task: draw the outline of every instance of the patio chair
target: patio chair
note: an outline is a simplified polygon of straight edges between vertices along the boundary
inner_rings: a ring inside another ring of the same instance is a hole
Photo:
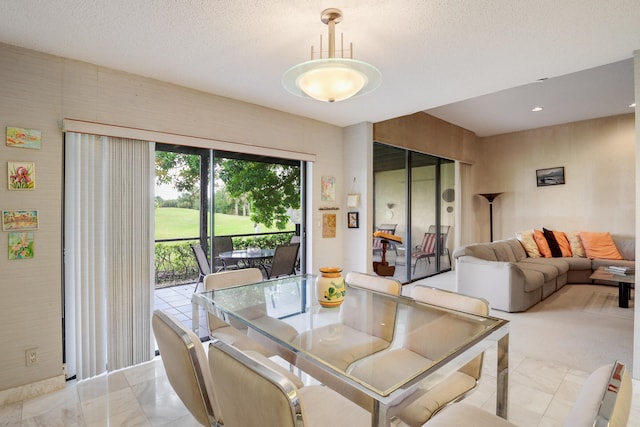
[[[219,257],[219,254],[223,252],[233,251],[234,249],[232,238],[229,236],[215,236],[214,239],[213,254],[213,258],[216,272],[224,270],[228,270],[237,269],[243,267],[240,260],[234,260],[228,259],[224,260]]]
[[[195,293],[200,283],[202,283],[205,276],[211,273],[211,271],[207,257],[201,245],[197,244],[191,244],[190,246],[193,252],[196,259],[199,271],[199,276],[193,291]]]
[[[281,276],[295,274],[295,267],[297,260],[300,243],[290,243],[290,244],[277,245],[271,264],[267,266],[262,266],[265,272],[267,279],[275,278]]]
[[[602,426],[617,427],[627,426],[632,402],[632,383],[630,374],[622,363],[616,362],[612,365],[605,365],[595,370],[589,377],[583,386],[565,421],[563,426],[582,427]],[[423,426],[426,427],[447,427],[451,426],[464,427],[518,427],[514,424],[476,406],[461,402],[449,406],[436,415]]]
[[[436,225],[431,225],[428,230],[424,235],[420,245],[415,246],[411,253],[411,258],[413,261],[413,272],[414,276],[419,261],[426,259],[429,264],[431,258],[436,256],[436,239],[438,234],[440,238],[440,254],[442,255],[446,254],[451,265],[451,257],[449,249],[446,246],[450,226],[446,225],[440,226],[440,232],[441,233],[436,233]]]

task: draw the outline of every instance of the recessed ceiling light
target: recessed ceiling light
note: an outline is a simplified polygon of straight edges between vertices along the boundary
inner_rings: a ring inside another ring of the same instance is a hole
[[[636,107],[636,103],[635,102],[629,105],[630,108],[635,108]]]
[[[549,79],[547,78],[549,77],[544,77],[539,79],[538,79],[534,82],[543,82]]]
[[[538,112],[543,110],[543,107],[537,106],[531,109],[533,110],[530,111],[534,112]]]

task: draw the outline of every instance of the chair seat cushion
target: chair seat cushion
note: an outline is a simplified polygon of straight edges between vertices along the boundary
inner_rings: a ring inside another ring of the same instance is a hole
[[[412,395],[408,399],[411,403],[401,408],[396,408],[391,411],[397,413],[397,417],[410,426],[420,426],[434,415],[434,412],[439,410],[445,403],[455,401],[474,389],[478,383],[473,377],[458,371],[456,371],[447,377],[441,382],[429,389],[419,389]]]
[[[424,427],[517,427],[517,426],[497,416],[472,405],[464,403],[456,403],[445,408],[428,421]]]
[[[341,324],[327,325],[317,328],[312,331],[303,332],[296,340],[301,347],[316,355],[323,360],[328,362],[339,369],[345,370],[353,362],[375,353],[386,348],[391,344],[387,341]]]
[[[371,425],[371,414],[367,411],[336,392],[327,387],[314,385],[312,386],[307,386],[297,391],[302,410],[305,427],[327,426],[336,427],[362,427]]]

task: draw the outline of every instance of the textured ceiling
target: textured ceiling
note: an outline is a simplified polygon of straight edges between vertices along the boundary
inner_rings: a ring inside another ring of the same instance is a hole
[[[637,0],[549,0],[527,1],[501,0],[384,0],[317,1],[297,0],[108,0],[1,0],[0,5],[0,42],[93,63],[344,126],[365,121],[375,122],[425,110],[484,135],[504,132],[502,125],[488,126],[478,104],[487,93],[505,97],[487,101],[506,103],[521,96],[504,90],[526,85],[523,89],[532,90],[529,84],[541,78],[553,78],[629,59],[640,47],[640,6]],[[375,64],[383,73],[383,85],[370,95],[332,104],[294,97],[283,89],[280,79],[287,68],[308,59],[311,45],[318,47],[319,34],[326,36],[327,27],[320,22],[320,12],[327,7],[341,8],[345,17],[336,30],[354,45],[355,58]],[[485,109],[485,116],[499,116],[501,124],[518,121],[508,131],[550,124],[561,114],[544,109],[550,121],[543,121],[540,114],[529,126],[526,116],[510,118],[515,108],[506,108],[497,114]],[[633,93],[632,74],[623,73],[628,96],[619,102],[627,106]],[[590,87],[581,87],[585,99],[577,104],[601,101],[602,94],[588,95]],[[465,100],[475,101],[471,109],[455,103]],[[614,70],[604,81],[623,78]],[[574,96],[568,93],[558,97],[560,101]],[[536,90],[552,82],[536,84]]]

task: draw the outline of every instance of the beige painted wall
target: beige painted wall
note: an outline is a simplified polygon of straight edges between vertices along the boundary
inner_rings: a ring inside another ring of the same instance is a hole
[[[489,205],[486,199],[473,194],[482,193],[505,192],[494,201],[494,240],[512,237],[516,231],[543,227],[566,231],[579,230],[604,231],[631,236],[635,235],[635,122],[633,114],[617,116],[579,122],[478,139],[478,161],[471,166],[472,199],[467,200],[473,213],[473,233],[468,241],[489,241]],[[536,187],[536,169],[564,166],[566,185]]]
[[[336,206],[341,206],[349,185],[343,181],[343,171],[342,150],[343,130],[335,126],[241,102],[207,94],[133,75],[6,45],[0,43],[0,129],[11,126],[41,129],[43,136],[42,150],[30,150],[14,148],[0,144],[0,168],[6,169],[6,160],[36,161],[37,189],[29,192],[7,191],[7,172],[0,173],[0,209],[39,209],[40,229],[35,232],[36,257],[31,260],[7,261],[7,232],[0,233],[0,279],[2,294],[0,301],[0,391],[58,376],[62,373],[62,277],[61,225],[63,148],[60,126],[63,119],[68,118],[303,152],[315,154],[317,160],[311,167],[309,218],[312,260],[310,268],[323,265],[338,265],[342,259],[343,231],[340,214],[336,239],[321,239],[319,222],[320,176],[327,175],[337,177]],[[25,368],[25,349],[39,347],[39,365]]]

